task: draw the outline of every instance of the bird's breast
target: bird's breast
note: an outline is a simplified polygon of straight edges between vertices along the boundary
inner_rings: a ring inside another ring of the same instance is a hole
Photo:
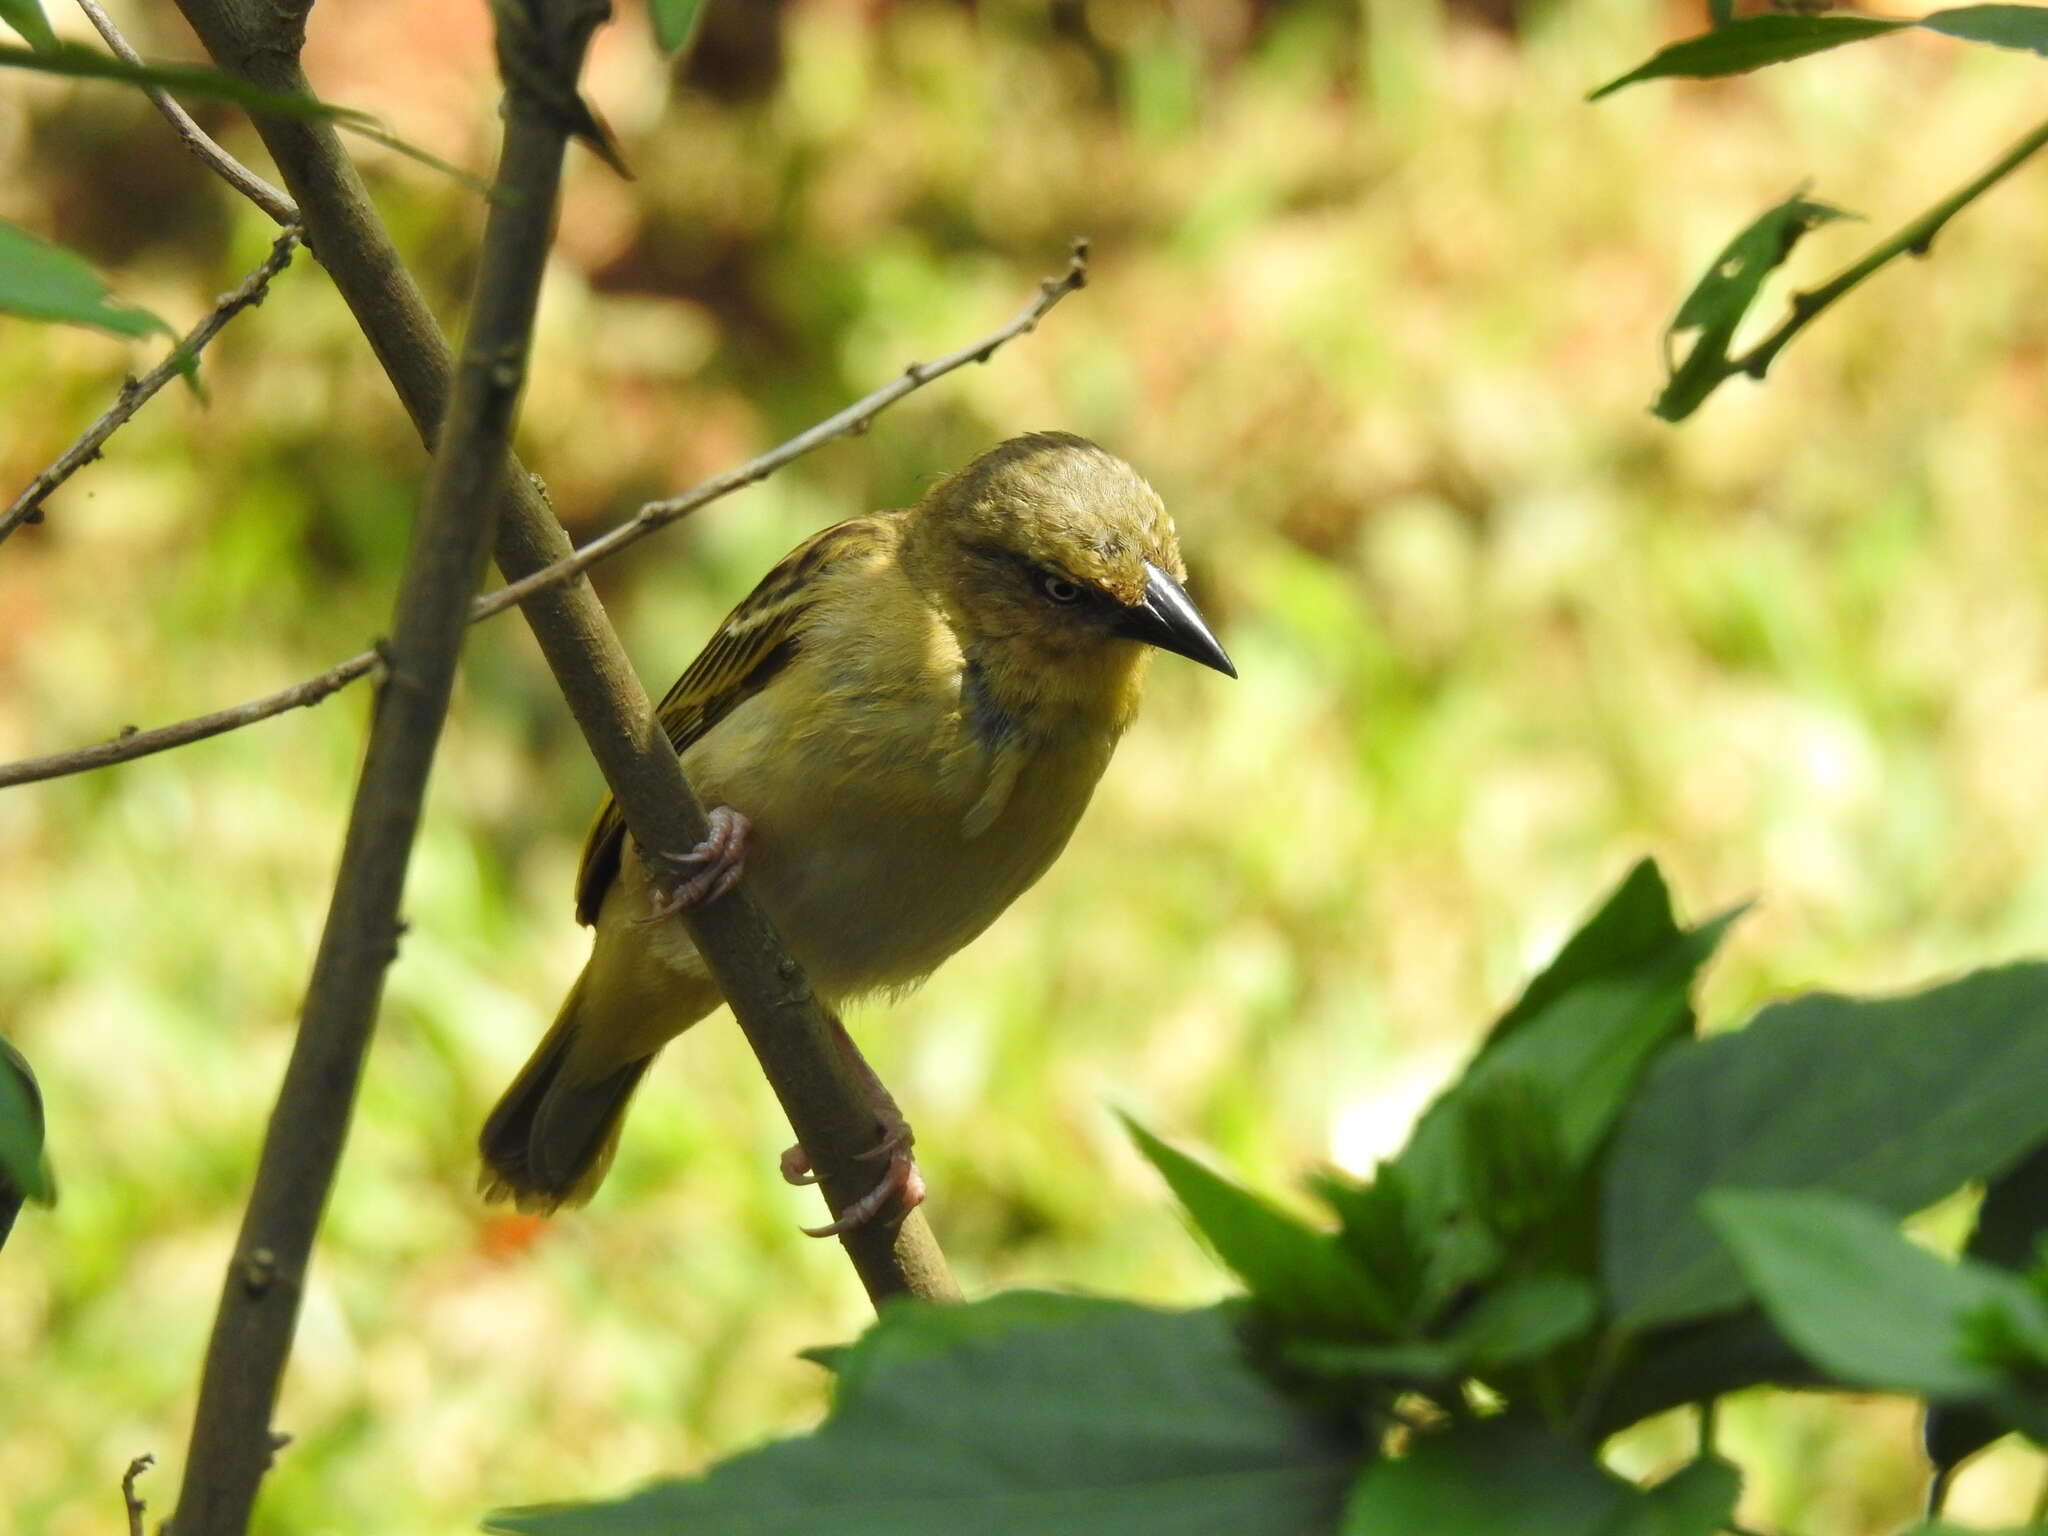
[[[746,878],[823,995],[836,998],[915,982],[980,932],[1050,866],[1078,822],[1109,755],[1109,744],[1077,736],[1060,743],[1033,742],[1015,731],[996,740],[961,665],[848,665],[820,659],[805,677],[798,668],[735,712],[689,754],[686,766],[705,795],[734,805],[754,821]]]

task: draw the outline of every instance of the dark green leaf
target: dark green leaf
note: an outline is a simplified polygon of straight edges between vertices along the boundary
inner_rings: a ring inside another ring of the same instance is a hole
[[[1463,1424],[1420,1438],[1407,1456],[1369,1465],[1355,1484],[1341,1530],[1342,1536],[1536,1536],[1602,1536],[1643,1497],[1634,1487],[1604,1470],[1589,1452],[1529,1421],[1507,1416]]]
[[[1715,28],[1725,27],[1734,21],[1734,0],[1708,0],[1710,23]]]
[[[1296,1405],[1246,1363],[1224,1309],[1177,1314],[1077,1298],[999,1299],[953,1308],[891,1305],[853,1351],[834,1410],[817,1432],[725,1461],[698,1480],[659,1483],[615,1502],[498,1512],[489,1529],[546,1536],[672,1536],[697,1531],[769,1536],[899,1536],[906,1532],[973,1532],[985,1536],[1322,1536],[1332,1529],[1361,1454],[1355,1441]],[[970,1316],[991,1306],[1003,1310],[1007,1324],[984,1332]]]
[[[60,46],[37,0],[0,0],[0,19],[23,37],[39,52],[49,52]]]
[[[0,1192],[47,1205],[55,1200],[55,1188],[47,1169],[44,1152],[45,1124],[40,1090],[26,1060],[4,1040],[0,1040]]]
[[[1988,1309],[2048,1338],[2048,1315],[2021,1281],[1987,1265],[1947,1262],[1901,1236],[1890,1213],[1863,1202],[1826,1192],[1720,1189],[1701,1200],[1704,1216],[1732,1252],[1753,1294],[1788,1338],[1834,1379],[1847,1384],[1943,1399],[1977,1400],[1999,1395],[2010,1385],[1998,1368],[1970,1356],[1967,1319]]]
[[[1851,216],[1842,211],[1795,194],[1764,213],[1727,245],[1685,300],[1667,330],[1667,348],[1686,332],[1698,332],[1683,361],[1670,368],[1666,385],[1652,405],[1653,414],[1673,423],[1691,414],[1717,386],[1737,370],[1729,352],[1736,333],[1768,274],[1785,262],[1800,239],[1818,225]]]
[[[1767,1008],[1743,1031],[1680,1045],[1652,1068],[1622,1121],[1606,1166],[1601,1240],[1604,1287],[1623,1324],[1632,1329],[1705,1315],[1741,1304],[1745,1291],[1732,1263],[1697,1211],[1699,1196],[1718,1187],[1834,1190],[1904,1216],[1976,1179],[1994,1176],[2048,1134],[2048,966],[2030,964],[1984,971],[1913,996],[1861,1001],[1820,994]]]
[[[1913,25],[1908,21],[1865,17],[1821,16],[1769,13],[1741,19],[1663,49],[1642,65],[1596,89],[1588,99],[1597,100],[1638,81],[1667,77],[1710,78],[1742,73],[1807,56]]]
[[[1955,38],[2048,55],[2048,7],[2010,4],[1984,4],[1939,11],[1918,19],[1920,26]]]
[[[1395,1302],[1350,1255],[1334,1233],[1320,1231],[1181,1154],[1126,1117],[1124,1122],[1140,1149],[1166,1179],[1191,1220],[1225,1264],[1244,1280],[1258,1301],[1282,1321],[1309,1330],[1341,1333],[1393,1333],[1401,1323]]]
[[[156,332],[171,334],[169,326],[151,312],[112,301],[108,289],[84,259],[63,248],[38,240],[12,225],[0,221],[0,310],[35,319],[85,325],[136,338]]]
[[[1757,1307],[1751,1307],[1704,1321],[1656,1330],[1638,1339],[1588,1417],[1598,1439],[1672,1408],[1756,1386],[1808,1387],[1822,1384],[1823,1377],[1776,1329]]]
[[[2048,1145],[2040,1146],[1989,1186],[1964,1255],[2017,1272],[2029,1268],[2035,1259],[2038,1241],[2048,1229]],[[1952,1468],[2005,1433],[2010,1428],[1989,1411],[1975,1407],[1931,1404],[1924,1428],[1924,1441],[1929,1460],[1939,1471]]]
[[[1645,1492],[1635,1507],[1603,1536],[1711,1536],[1731,1526],[1741,1489],[1741,1474],[1732,1464],[1712,1456],[1693,1461]]]
[[[663,50],[672,53],[685,48],[693,39],[706,7],[706,0],[650,0],[658,43]],[[747,3],[747,0],[732,0],[732,3]]]

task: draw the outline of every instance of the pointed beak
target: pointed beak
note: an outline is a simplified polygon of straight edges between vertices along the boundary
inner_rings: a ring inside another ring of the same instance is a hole
[[[1183,588],[1172,576],[1148,561],[1144,563],[1148,582],[1141,604],[1125,610],[1118,632],[1126,636],[1188,658],[1236,679],[1236,668]]]

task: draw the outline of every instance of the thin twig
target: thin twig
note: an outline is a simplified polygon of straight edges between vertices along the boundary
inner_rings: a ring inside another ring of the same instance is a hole
[[[1039,320],[1065,296],[1086,284],[1088,246],[1085,240],[1073,242],[1067,271],[1059,277],[1044,280],[1036,297],[1007,324],[979,340],[926,364],[911,364],[889,384],[747,463],[706,480],[678,496],[646,503],[629,520],[581,547],[575,554],[489,594],[478,602],[477,618],[489,617],[547,587],[576,575],[665,526],[711,503],[757,482],[830,441],[863,432],[888,407],[932,381],[970,363],[982,363],[1007,342],[1034,329]]]
[[[2048,120],[2035,127],[1979,176],[1955,191],[1820,286],[1793,296],[1790,314],[1756,346],[1727,362],[1723,378],[1741,374],[1762,380],[1776,357],[1795,335],[1839,299],[1890,262],[1903,255],[1925,256],[1947,223],[2048,144]]]
[[[578,575],[677,519],[759,481],[831,440],[864,431],[883,411],[925,385],[969,363],[985,361],[1007,342],[1030,331],[1059,300],[1086,284],[1086,243],[1076,240],[1064,275],[1043,281],[1035,298],[1007,324],[929,364],[914,365],[858,402],[744,464],[706,480],[679,496],[646,503],[627,521],[567,556],[475,600],[469,621],[479,622]],[[0,788],[75,774],[127,762],[221,734],[321,700],[374,669],[376,654],[367,650],[303,682],[231,708],[145,731],[132,731],[91,746],[0,765]]]
[[[128,729],[107,741],[61,753],[0,765],[0,788],[80,773],[183,746],[282,714],[290,710],[317,704],[339,689],[375,670],[378,658],[374,650],[364,651],[312,678],[233,707],[148,730]]]
[[[158,87],[147,87],[147,94],[189,150],[241,194],[282,226],[299,224],[298,208],[286,194],[249,169],[209,136],[169,94]],[[95,0],[78,0],[79,6],[114,54],[130,65],[145,67],[146,63]]]
[[[289,263],[301,235],[297,227],[288,227],[278,236],[266,258],[233,290],[219,297],[212,311],[175,346],[165,360],[141,378],[131,378],[122,386],[115,401],[54,463],[37,475],[0,516],[0,543],[24,523],[41,522],[41,504],[72,474],[98,457],[105,442],[173,378],[185,371],[228,322],[245,309],[261,302],[272,279]]]
[[[609,0],[532,0],[494,8],[506,122],[497,182],[507,195],[491,200],[461,352],[394,610],[387,679],[378,699],[337,876],[301,1014],[209,1340],[173,1527],[182,1536],[242,1536],[275,1445],[271,1424],[319,1224],[333,1186],[400,927],[399,908],[429,776],[448,708],[470,603],[503,505],[509,440],[524,379],[542,275],[551,241],[569,130],[558,102],[573,96],[590,35],[609,15]]]
[[[148,1504],[135,1492],[136,1482],[141,1474],[155,1464],[154,1455],[146,1453],[131,1460],[122,1479],[121,1487],[126,1513],[129,1536],[144,1536],[144,1519]]]

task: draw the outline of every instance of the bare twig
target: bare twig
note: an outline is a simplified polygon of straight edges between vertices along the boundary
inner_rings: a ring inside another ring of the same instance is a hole
[[[297,227],[288,227],[279,235],[265,259],[235,289],[219,298],[211,312],[176,345],[167,358],[148,374],[126,381],[113,404],[51,465],[37,476],[0,515],[0,543],[23,523],[41,521],[41,504],[70,476],[97,457],[106,441],[173,378],[183,372],[229,321],[245,309],[261,302],[272,279],[289,263],[300,237]]]
[[[693,941],[721,988],[816,1171],[835,1216],[868,1193],[875,1171],[864,1159],[879,1131],[860,1083],[836,1042],[836,1026],[742,882],[730,894],[686,918]],[[315,120],[258,116],[256,126],[302,212],[310,243],[335,282],[422,436],[430,439],[447,403],[452,367],[448,346],[331,124]],[[648,847],[688,848],[704,840],[706,820],[655,710],[587,579],[567,579],[525,598],[522,610],[637,842]],[[259,0],[177,0],[217,63],[264,89],[303,89],[294,18]],[[839,1236],[864,1286],[875,1302],[903,1293],[943,1300],[959,1295],[922,1211],[913,1210],[893,1228],[873,1222]],[[520,580],[574,553],[537,482],[509,455],[495,557],[507,581]]]
[[[471,609],[471,623],[489,618],[583,572],[681,517],[758,482],[829,441],[863,431],[885,410],[919,388],[971,362],[984,362],[1006,343],[1030,331],[1059,300],[1086,283],[1086,243],[1076,241],[1065,274],[1044,281],[1034,299],[1007,324],[929,364],[914,365],[856,403],[755,458],[704,481],[681,495],[644,504],[630,519],[569,555],[477,599]],[[96,745],[0,765],[0,788],[95,770],[176,748],[318,702],[373,669],[376,655],[368,650],[298,684],[231,708],[145,731],[132,731]]]
[[[476,617],[488,617],[550,585],[580,573],[661,528],[714,501],[764,479],[782,467],[837,438],[861,433],[888,407],[932,381],[967,364],[986,362],[1003,344],[1032,330],[1043,316],[1065,296],[1086,284],[1087,241],[1074,241],[1067,271],[1059,277],[1043,280],[1038,294],[1015,318],[987,336],[927,364],[911,364],[890,383],[757,458],[703,482],[678,496],[646,503],[630,519],[578,549],[575,554],[493,592],[480,601]]]
[[[286,1073],[273,1112],[209,1343],[173,1526],[180,1536],[242,1536],[275,1444],[270,1423],[293,1335],[311,1250],[341,1155],[388,968],[398,946],[399,906],[430,770],[450,697],[472,592],[492,541],[508,464],[507,447],[525,372],[570,125],[565,115],[591,34],[609,15],[609,0],[531,0],[495,8],[506,127],[497,183],[506,195],[492,200],[462,349],[394,613],[388,677],[379,697],[338,874]]]
[[[245,166],[207,134],[183,108],[161,88],[148,87],[147,94],[189,150],[225,181],[279,224],[287,226],[299,223],[298,209],[288,196]],[[146,63],[95,0],[78,0],[79,6],[113,53],[127,63],[142,68]]]
[[[154,1465],[154,1455],[146,1453],[133,1459],[126,1470],[121,1483],[129,1536],[144,1536],[144,1519],[148,1504],[136,1494],[136,1484],[140,1475]]]
[[[310,679],[236,706],[149,730],[129,729],[106,741],[70,751],[0,765],[0,788],[80,773],[197,742],[295,709],[316,704],[346,685],[374,671],[378,659],[375,650],[365,651]]]

